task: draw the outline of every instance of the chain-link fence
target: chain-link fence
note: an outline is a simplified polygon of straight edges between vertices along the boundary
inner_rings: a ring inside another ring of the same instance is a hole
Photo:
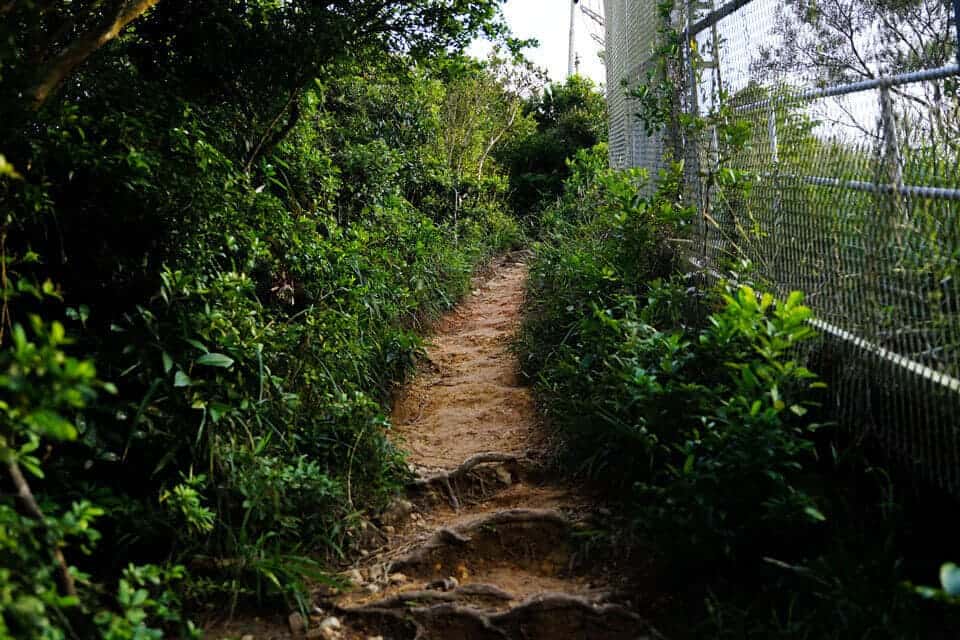
[[[656,2],[605,1],[605,3],[606,51],[606,63],[608,83],[608,107],[611,114],[609,136],[610,158],[612,166],[619,168],[638,166],[658,170],[664,166],[662,149],[664,133],[659,132],[649,137],[633,115],[638,109],[636,102],[627,96],[627,90],[642,82],[656,63],[652,56],[652,47],[657,37],[658,27]]]
[[[665,148],[680,148],[686,167],[688,192],[698,205],[693,258],[704,268],[723,272],[732,265],[750,265],[751,277],[783,296],[792,290],[804,290],[825,341],[819,368],[829,370],[842,423],[878,439],[889,452],[930,480],[960,495],[960,88],[958,0],[906,0],[894,4],[872,0],[735,0],[721,4],[677,0],[668,26],[679,32],[682,46],[678,108],[705,124],[693,133],[672,131],[647,136],[624,89],[648,80],[643,71],[655,63],[658,22],[656,0],[606,0],[611,162],[616,166],[642,166],[654,173],[663,166]]]

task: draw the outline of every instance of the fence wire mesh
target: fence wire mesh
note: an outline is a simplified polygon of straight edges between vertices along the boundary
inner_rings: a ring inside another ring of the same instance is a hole
[[[642,166],[651,169],[654,173],[663,167],[663,151],[664,135],[661,131],[648,136],[640,122],[633,115],[638,109],[636,101],[627,97],[627,90],[635,87],[647,77],[648,71],[654,67],[656,62],[652,55],[658,29],[656,2],[633,2],[626,0],[605,0],[607,93],[610,118],[609,141],[611,165],[618,168]]]
[[[657,0],[607,0],[605,4],[611,161],[615,167],[643,166],[655,174],[664,166],[664,147],[680,149],[686,164],[687,191],[698,204],[693,258],[703,267],[719,271],[747,260],[754,278],[783,297],[793,290],[804,290],[823,338],[821,367],[829,370],[841,423],[881,442],[891,455],[913,467],[917,473],[960,496],[960,104],[957,19],[959,0],[907,0],[895,4],[863,0],[735,0],[723,3],[677,0],[671,18],[684,46],[680,110],[695,118],[724,110],[728,118],[750,125],[747,145],[732,145],[716,122],[693,135],[666,130],[648,137],[625,90],[647,80],[645,71],[656,63]],[[731,168],[750,186],[722,199],[715,186],[718,170]]]

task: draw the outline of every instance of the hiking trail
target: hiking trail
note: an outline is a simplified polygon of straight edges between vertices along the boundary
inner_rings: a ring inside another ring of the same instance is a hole
[[[518,379],[518,361],[510,346],[520,321],[526,275],[525,254],[518,253],[499,258],[475,284],[472,294],[439,321],[415,376],[398,395],[392,414],[395,442],[407,451],[416,477],[405,498],[397,498],[372,526],[370,549],[344,576],[354,587],[342,593],[324,588],[314,594],[315,607],[308,625],[299,613],[291,614],[284,634],[248,633],[234,626],[232,637],[251,639],[303,637],[348,640],[593,640],[659,639],[638,612],[635,593],[610,559],[598,562],[586,555],[582,541],[596,516],[590,501],[578,489],[553,476],[542,462],[548,449],[529,388]]]

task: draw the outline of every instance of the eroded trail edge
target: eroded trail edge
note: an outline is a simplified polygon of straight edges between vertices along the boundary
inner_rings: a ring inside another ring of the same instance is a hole
[[[355,588],[345,594],[330,597],[317,612],[336,615],[340,626],[320,620],[319,637],[450,639],[523,638],[647,638],[656,636],[618,591],[606,573],[583,559],[577,535],[591,518],[588,503],[574,490],[544,473],[540,464],[543,437],[531,393],[518,379],[518,364],[510,344],[519,326],[527,270],[522,253],[499,259],[466,300],[439,322],[415,377],[398,395],[392,417],[398,444],[406,449],[417,477],[409,489],[409,500],[397,500],[380,520],[383,545],[347,574]]]
[[[541,463],[545,441],[530,391],[518,378],[518,362],[510,347],[520,323],[526,273],[525,254],[517,253],[498,259],[465,300],[438,323],[416,376],[398,395],[392,416],[397,444],[407,450],[415,477],[405,498],[398,498],[369,528],[369,544],[362,560],[343,575],[352,586],[344,591],[322,590],[315,595],[316,608],[309,621],[292,615],[293,635],[319,638],[403,640],[502,639],[626,639],[660,637],[641,618],[625,584],[609,566],[590,557],[584,546],[593,516],[590,501],[546,471]]]

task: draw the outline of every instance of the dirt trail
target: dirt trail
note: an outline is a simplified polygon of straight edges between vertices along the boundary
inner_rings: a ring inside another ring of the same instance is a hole
[[[591,527],[592,508],[577,491],[551,477],[542,467],[543,438],[529,389],[517,379],[518,362],[509,347],[519,323],[526,271],[523,253],[498,260],[487,276],[477,281],[472,295],[440,321],[416,376],[397,398],[392,417],[398,444],[408,450],[416,479],[409,488],[408,499],[397,499],[370,529],[369,553],[345,575],[354,586],[344,593],[318,593],[309,629],[296,629],[302,622],[295,614],[292,624],[295,636],[347,640],[501,640],[632,639],[660,637],[638,615],[619,578],[611,584],[616,571],[584,554],[584,532]]]
[[[514,455],[523,455],[534,437],[535,411],[529,389],[519,385],[515,358],[509,349],[509,342],[519,320],[525,270],[522,261],[500,264],[490,279],[478,286],[467,300],[440,321],[419,373],[396,401],[392,418],[395,429],[402,439],[400,444],[410,452],[410,460],[419,467],[439,469],[455,467],[474,454],[485,451],[497,451]]]

